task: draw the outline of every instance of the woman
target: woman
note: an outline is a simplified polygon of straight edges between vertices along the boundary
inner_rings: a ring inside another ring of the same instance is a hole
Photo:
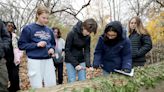
[[[73,27],[72,31],[69,32],[66,39],[65,54],[65,59],[67,71],[68,78],[68,82],[72,82],[76,81],[76,71],[78,74],[78,80],[85,80],[86,78],[86,66],[92,70],[90,63],[90,33],[96,33],[97,29],[97,24],[95,20],[93,19],[88,19],[84,21],[85,22],[80,21]]]
[[[55,49],[56,56],[55,54],[56,58],[55,56],[56,60],[54,60],[54,64],[57,70],[57,75],[58,73],[57,77],[58,75],[58,84],[62,84],[63,82],[63,64],[64,56],[65,44],[65,40],[61,37],[61,33],[59,28],[55,27],[52,28],[54,35],[56,44]]]
[[[130,33],[129,37],[131,41],[132,49],[132,60],[133,66],[144,66],[144,65],[146,61],[145,57],[146,53],[148,53],[152,48],[152,43],[151,38],[148,32],[144,27],[140,18],[138,17],[134,17],[130,19],[128,27],[129,31],[129,35]]]
[[[114,72],[115,69],[120,70],[122,70],[126,72],[130,72],[131,70],[131,64],[132,60],[131,55],[131,49],[130,42],[127,38],[123,36],[123,31],[122,24],[118,21],[113,21],[106,25],[106,27],[103,34],[100,36],[96,47],[95,49],[94,56],[93,67],[96,68],[102,67],[101,68],[103,69],[103,73],[104,75],[108,75],[110,72]]]
[[[26,50],[26,53],[28,57],[27,62],[28,60],[28,74],[32,88],[42,88],[43,86],[42,82],[43,83],[44,81],[44,87],[48,87],[56,85],[56,79],[55,68],[53,64],[53,60],[52,60],[51,56],[56,56],[54,55],[55,43],[54,36],[52,30],[48,27],[45,25],[49,22],[48,21],[49,12],[47,8],[43,6],[39,6],[36,13],[36,22],[28,25],[23,28],[18,44],[20,49],[22,50]]]
[[[23,57],[23,52],[18,49],[18,43],[17,45],[18,39],[18,38],[14,32],[16,28],[13,22],[8,22],[10,21],[6,22],[7,28],[8,33],[9,31],[11,41],[10,45],[10,49],[7,51],[6,52],[5,59],[6,57],[7,62],[6,64],[8,72],[10,84],[10,87],[8,88],[9,92],[15,92],[19,90],[20,90],[19,81],[19,64],[21,60],[22,55]]]

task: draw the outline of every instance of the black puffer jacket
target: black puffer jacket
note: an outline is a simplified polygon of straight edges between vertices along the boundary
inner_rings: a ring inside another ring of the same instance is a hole
[[[90,67],[90,36],[83,36],[82,31],[82,22],[80,21],[73,27],[72,31],[69,32],[66,39],[65,52],[65,62],[70,63],[75,67],[78,65],[80,64],[78,63],[86,62],[87,67]]]
[[[10,37],[7,31],[6,30],[4,25],[2,21],[0,19],[0,59],[4,57],[5,53],[6,50],[9,49],[9,44],[11,40],[10,41]]]
[[[138,63],[145,62],[146,62],[145,56],[147,52],[148,53],[152,48],[152,43],[151,39],[149,35],[139,35],[135,30],[129,37],[131,41],[132,49],[132,56],[133,62],[137,63],[138,61]]]

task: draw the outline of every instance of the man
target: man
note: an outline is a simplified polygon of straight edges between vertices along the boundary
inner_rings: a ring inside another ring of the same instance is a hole
[[[10,41],[9,35],[5,29],[3,22],[0,20],[0,92],[9,92],[7,91],[8,81],[8,74],[6,66],[6,60],[4,58],[5,54],[5,50],[9,49],[9,45]]]

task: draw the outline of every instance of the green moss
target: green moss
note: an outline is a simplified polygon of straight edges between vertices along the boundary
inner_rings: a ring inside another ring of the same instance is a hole
[[[130,77],[122,75],[115,73],[113,73],[107,77],[99,77],[92,79],[94,86],[92,86],[89,88],[83,88],[82,87],[81,92],[138,92],[140,88],[142,88],[144,87],[148,89],[150,88],[154,88],[160,81],[164,81],[164,62],[160,62],[160,63],[155,64],[144,67],[136,67],[135,69],[135,73],[133,77]]]

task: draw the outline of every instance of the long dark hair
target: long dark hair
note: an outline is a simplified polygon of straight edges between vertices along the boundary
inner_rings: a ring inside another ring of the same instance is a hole
[[[12,26],[15,31],[17,29],[14,22],[10,21],[8,21],[4,24],[6,24],[6,27],[10,22],[10,24],[14,25]]]
[[[57,31],[57,36],[58,34],[57,38],[61,38],[61,33],[59,28],[57,27],[52,27],[53,33],[56,29]]]
[[[121,39],[120,35],[117,29],[111,26],[107,27],[109,28],[105,28],[107,29],[105,30],[103,35],[104,41],[104,43],[108,45],[108,46],[112,46],[118,43]],[[107,36],[107,32],[110,32],[108,31],[113,31],[117,33],[117,37],[114,39],[109,39]]]

